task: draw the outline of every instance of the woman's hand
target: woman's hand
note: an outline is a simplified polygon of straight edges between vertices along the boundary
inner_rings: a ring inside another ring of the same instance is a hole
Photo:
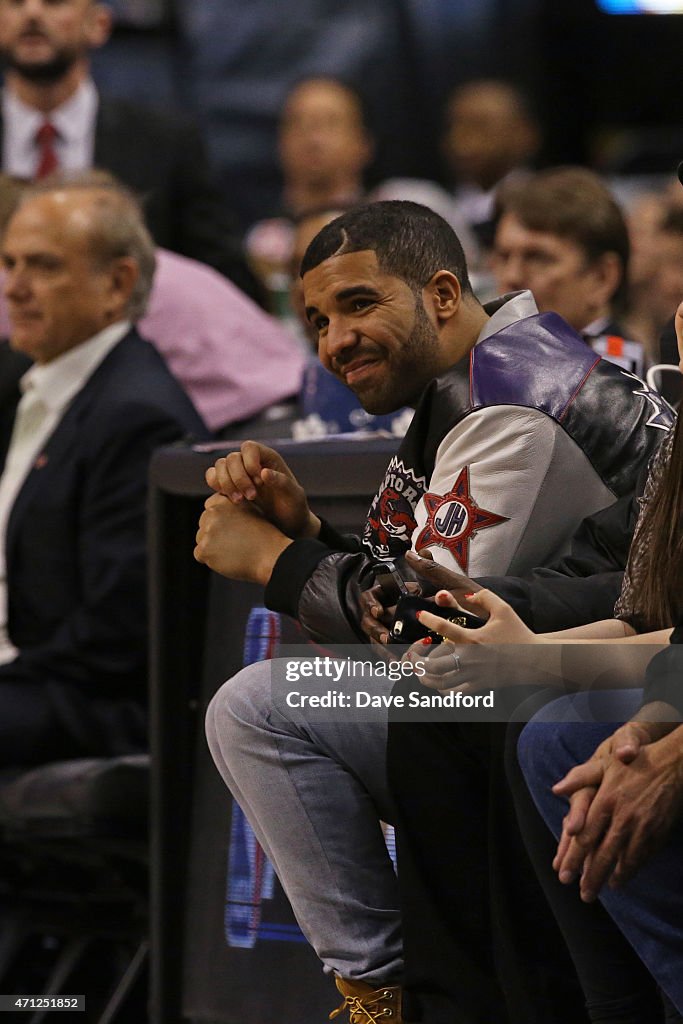
[[[508,644],[534,644],[540,642],[539,638],[527,627],[508,604],[489,590],[481,590],[476,593],[466,595],[468,607],[471,606],[476,613],[487,620],[485,625],[475,630],[459,626],[429,612],[419,612],[420,623],[456,644],[469,645]],[[460,610],[460,606],[450,592],[441,589],[435,596],[436,605],[445,608]]]
[[[447,638],[448,642],[431,647],[427,640],[413,648],[425,663],[427,672],[420,680],[423,684],[439,690],[457,690],[464,693],[475,693],[484,689],[499,688],[517,685],[561,686],[562,680],[558,670],[560,649],[551,645],[540,647],[542,640],[527,628],[508,604],[489,591],[481,590],[475,594],[467,594],[467,605],[482,617],[489,617],[484,626],[472,629],[458,626],[435,614],[428,612],[419,612],[419,623]],[[448,591],[439,591],[435,598],[437,607],[460,610],[460,606]]]

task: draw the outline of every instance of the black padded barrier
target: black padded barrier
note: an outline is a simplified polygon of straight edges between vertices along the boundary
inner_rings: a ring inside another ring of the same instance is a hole
[[[209,491],[204,482],[204,470],[231,447],[228,441],[212,446],[165,448],[156,453],[151,466],[150,532],[152,632],[151,679],[151,1024],[229,1024],[276,1020],[284,1024],[318,1024],[335,1004],[336,993],[307,944],[300,940],[288,903],[277,883],[261,907],[260,930],[250,948],[229,947],[226,941],[226,872],[231,836],[231,802],[207,751],[202,726],[206,705],[222,681],[242,667],[244,632],[251,607],[262,604],[262,589],[218,578],[192,559],[197,520]],[[305,488],[315,511],[341,530],[359,530],[397,442],[393,438],[339,439],[300,443],[289,441],[275,444]],[[286,641],[297,637],[294,623],[282,622]]]

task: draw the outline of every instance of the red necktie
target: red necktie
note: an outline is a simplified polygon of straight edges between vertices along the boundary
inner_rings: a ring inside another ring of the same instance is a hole
[[[45,121],[36,134],[36,141],[38,149],[38,163],[35,175],[36,179],[42,179],[57,169],[59,162],[54,144],[58,134],[56,129],[49,121]]]

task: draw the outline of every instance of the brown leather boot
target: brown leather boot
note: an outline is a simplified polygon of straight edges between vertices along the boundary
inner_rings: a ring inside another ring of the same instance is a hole
[[[339,991],[344,997],[344,1002],[328,1016],[331,1021],[345,1010],[349,1010],[349,1024],[375,1024],[389,1020],[394,1024],[403,1024],[401,1005],[401,986],[386,986],[375,990],[366,983],[335,977],[335,982]]]

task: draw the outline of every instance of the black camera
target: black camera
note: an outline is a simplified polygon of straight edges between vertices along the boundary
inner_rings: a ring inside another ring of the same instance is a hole
[[[424,626],[416,617],[416,613],[420,611],[427,611],[439,616],[456,625],[467,628],[479,628],[485,624],[486,620],[473,614],[460,609],[445,608],[437,605],[432,601],[414,595],[404,595],[399,600],[389,634],[391,642],[411,644],[426,637],[431,638],[433,643],[440,643],[443,638],[440,634]]]
[[[397,599],[396,611],[390,629],[389,636],[390,642],[410,644],[426,637],[432,638],[433,643],[440,643],[444,637],[420,623],[416,616],[418,611],[428,611],[464,628],[479,628],[485,624],[485,619],[460,609],[444,608],[425,598],[409,593],[403,578],[393,562],[379,563],[375,568],[375,581],[381,584],[390,599]]]

